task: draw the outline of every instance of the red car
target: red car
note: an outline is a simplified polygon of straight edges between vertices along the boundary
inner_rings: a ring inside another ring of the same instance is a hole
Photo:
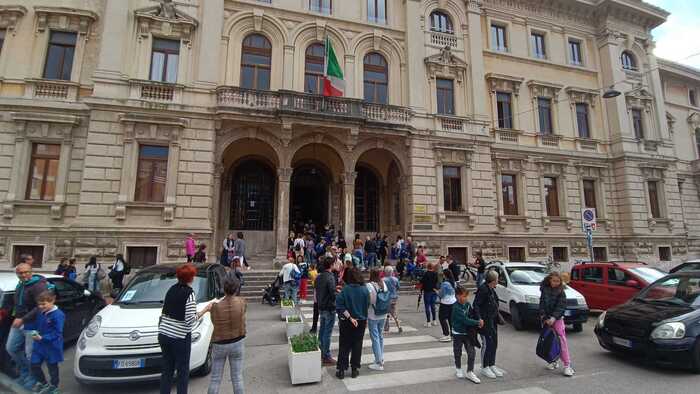
[[[594,262],[578,264],[572,268],[570,286],[582,294],[585,298],[590,309],[606,310],[612,307],[625,303],[633,297],[642,289],[667,274],[662,271],[648,266],[644,263],[638,262]]]

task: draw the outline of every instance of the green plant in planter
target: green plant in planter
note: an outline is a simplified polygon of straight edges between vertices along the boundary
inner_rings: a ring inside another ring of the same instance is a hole
[[[304,333],[290,338],[292,349],[294,353],[301,353],[317,351],[319,348],[319,342],[317,337],[312,334]]]
[[[281,303],[282,307],[292,307],[294,306],[294,302],[290,299],[283,299]]]
[[[296,315],[295,316],[291,316],[287,318],[287,322],[292,323],[299,323],[302,321],[300,316]]]

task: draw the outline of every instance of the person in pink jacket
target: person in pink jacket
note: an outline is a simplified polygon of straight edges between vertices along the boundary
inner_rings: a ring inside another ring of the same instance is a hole
[[[194,256],[196,252],[196,243],[194,239],[194,233],[189,233],[185,241],[185,247],[187,259],[187,262],[190,263],[193,261]]]

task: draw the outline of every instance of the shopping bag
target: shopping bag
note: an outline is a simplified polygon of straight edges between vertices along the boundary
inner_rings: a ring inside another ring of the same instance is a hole
[[[545,326],[542,330],[537,344],[536,353],[537,355],[548,363],[552,363],[559,360],[561,353],[561,345],[559,337],[555,331],[549,326]]]

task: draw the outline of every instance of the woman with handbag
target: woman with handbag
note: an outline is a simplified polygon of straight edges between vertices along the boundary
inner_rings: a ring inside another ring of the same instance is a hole
[[[227,237],[223,242],[223,248],[221,256],[220,263],[225,266],[230,267],[232,262],[235,255],[235,241],[233,233],[229,233]]]
[[[539,307],[540,317],[543,325],[550,326],[557,334],[559,338],[561,346],[561,359],[564,365],[563,374],[568,377],[572,377],[576,372],[571,367],[571,362],[565,328],[564,313],[566,309],[566,303],[565,286],[559,272],[551,272],[542,282],[540,288],[541,294]],[[548,369],[553,370],[558,368],[558,362],[555,362],[548,365]]]
[[[497,348],[498,346],[498,331],[497,327],[501,322],[502,317],[500,316],[498,308],[498,298],[494,289],[497,287],[499,274],[495,271],[488,271],[485,276],[485,283],[478,288],[473,304],[474,308],[475,320],[483,320],[484,324],[480,331],[482,346],[482,365],[481,374],[491,379],[504,376],[505,371],[495,366]]]

